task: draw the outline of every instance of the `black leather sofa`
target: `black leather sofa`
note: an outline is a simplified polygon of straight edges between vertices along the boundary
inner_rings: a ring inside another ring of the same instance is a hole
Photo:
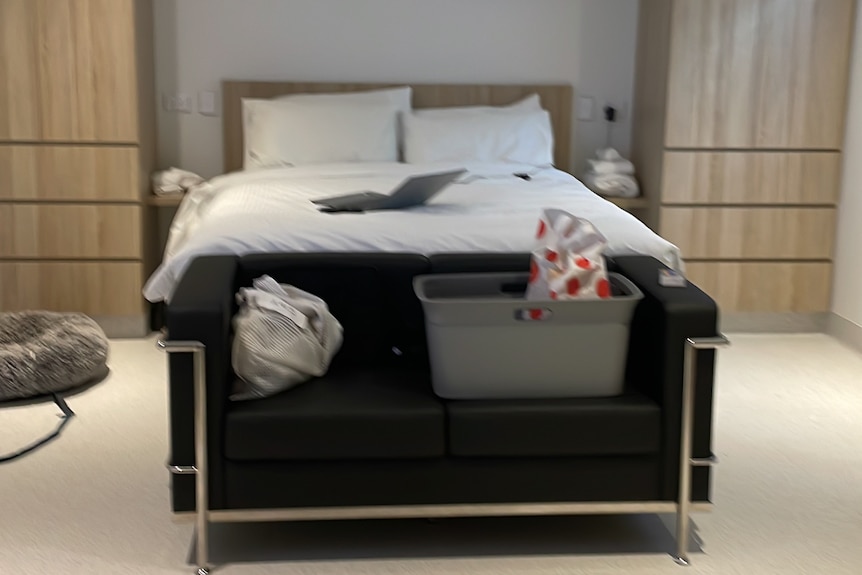
[[[412,279],[419,274],[460,272],[527,271],[528,254],[476,254],[424,256],[405,254],[269,254],[240,257],[218,256],[196,258],[185,273],[166,311],[168,339],[198,341],[205,345],[209,511],[383,506],[587,502],[675,502],[679,492],[683,359],[686,338],[716,336],[717,314],[716,304],[695,286],[668,289],[657,284],[661,262],[643,255],[608,259],[610,269],[628,277],[645,293],[632,322],[625,394],[615,398],[512,401],[448,401],[437,398],[431,389],[422,306],[413,293]],[[344,343],[328,375],[272,398],[234,403],[227,398],[235,378],[231,366],[231,318],[236,311],[235,292],[263,273],[321,296],[344,327]],[[170,467],[186,470],[195,465],[193,361],[189,354],[170,355]],[[697,459],[711,456],[714,351],[706,350],[698,355],[692,451]],[[195,476],[181,473],[172,477],[173,511],[195,510]],[[693,469],[692,501],[709,502],[710,467]]]

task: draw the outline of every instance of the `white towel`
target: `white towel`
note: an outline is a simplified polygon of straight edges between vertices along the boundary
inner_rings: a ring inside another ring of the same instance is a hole
[[[153,189],[153,193],[157,196],[179,196],[185,194],[185,189],[179,185],[173,184],[156,184]]]
[[[613,162],[624,160],[623,156],[614,148],[606,148],[597,150],[596,157],[600,160],[604,161]]]
[[[154,173],[151,177],[153,193],[159,196],[181,195],[193,187],[204,182],[202,177],[194,173],[176,168],[172,167],[164,171]]]
[[[601,195],[606,196],[631,198],[639,196],[640,191],[638,183],[634,177],[630,175],[620,174],[597,174],[593,172],[589,172],[585,178],[585,184],[593,191]]]
[[[630,161],[623,159],[624,160],[611,161],[590,159],[588,162],[590,166],[590,171],[596,174],[610,174],[633,175],[635,171],[634,165]]]

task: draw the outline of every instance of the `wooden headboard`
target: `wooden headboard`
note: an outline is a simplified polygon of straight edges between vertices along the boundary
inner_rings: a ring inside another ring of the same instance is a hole
[[[571,152],[573,89],[568,85],[487,85],[471,84],[337,83],[264,82],[258,81],[224,81],[222,85],[224,133],[224,172],[242,169],[243,159],[242,98],[257,98],[266,99],[293,93],[339,93],[378,89],[409,85],[413,88],[413,108],[483,105],[507,105],[536,92],[540,96],[543,107],[550,113],[555,137],[555,164],[558,169],[570,172]]]

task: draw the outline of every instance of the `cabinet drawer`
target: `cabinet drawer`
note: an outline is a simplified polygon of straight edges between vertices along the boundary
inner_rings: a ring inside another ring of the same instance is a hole
[[[0,258],[54,258],[59,259],[96,258],[141,259],[140,207],[134,206],[32,204],[11,204],[0,204]]]
[[[679,247],[684,257],[690,259],[832,259],[835,230],[835,208],[695,208],[665,207],[661,211],[661,235]]]
[[[138,201],[140,197],[138,165],[138,149],[134,147],[4,145],[0,145],[0,199],[8,200],[87,201]]]
[[[834,205],[838,198],[841,174],[841,154],[836,152],[785,153],[781,152],[672,152],[665,152],[662,191],[662,201],[666,204],[804,204]]]
[[[38,309],[53,311],[76,311],[95,316],[140,316],[144,311],[144,302],[141,291],[143,285],[141,264],[134,262],[10,262],[0,262],[0,309],[7,311]]]
[[[691,281],[717,301],[721,312],[815,313],[828,311],[830,307],[832,265],[828,263],[695,262],[686,264],[686,274]]]

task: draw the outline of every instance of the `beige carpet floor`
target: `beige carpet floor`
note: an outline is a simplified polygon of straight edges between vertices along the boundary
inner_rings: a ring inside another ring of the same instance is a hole
[[[218,526],[213,531],[213,553],[221,574],[430,575],[696,574],[803,574],[862,575],[862,356],[823,335],[734,335],[734,346],[720,355],[714,447],[721,461],[715,472],[714,513],[695,515],[696,539],[692,568],[677,567],[671,560],[673,517],[652,516],[448,520],[435,523],[420,521]],[[166,385],[165,359],[149,340],[113,341],[110,379],[69,402],[78,415],[61,438],[36,454],[0,467],[0,575],[136,573],[151,575],[188,573],[192,525],[173,521],[168,505]],[[42,406],[0,410],[0,454],[12,452],[57,425],[56,407]]]

